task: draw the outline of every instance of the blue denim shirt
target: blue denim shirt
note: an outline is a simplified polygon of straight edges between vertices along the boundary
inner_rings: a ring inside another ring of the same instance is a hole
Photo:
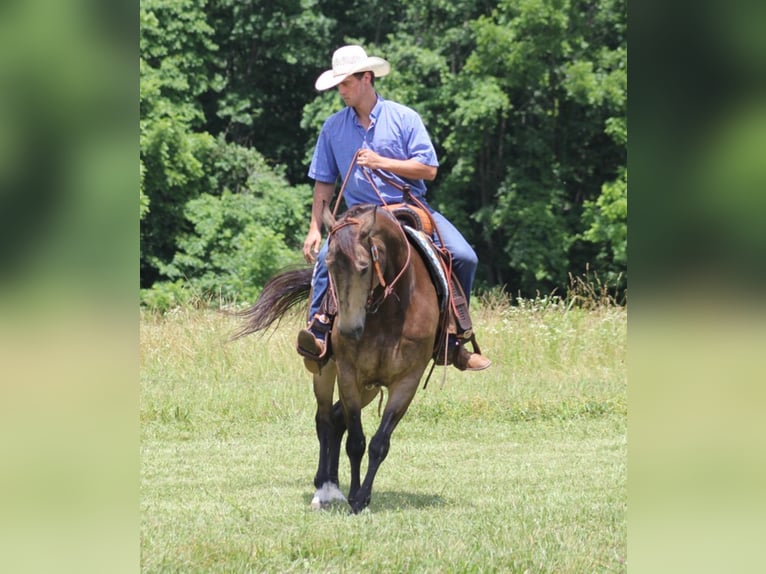
[[[438,167],[439,163],[435,150],[421,118],[413,109],[379,97],[370,115],[371,123],[367,130],[361,125],[353,108],[347,107],[329,117],[325,122],[319,135],[308,174],[310,178],[325,183],[334,183],[345,176],[357,150],[361,148],[371,149],[383,157],[403,160],[414,159],[426,165]],[[353,171],[344,192],[344,200],[348,207],[361,203],[380,203],[378,196],[363,174],[362,169],[357,166]],[[401,201],[401,192],[368,171],[387,203]],[[386,176],[401,184],[409,184],[413,195],[424,198],[427,189],[423,180],[409,180],[384,171]]]

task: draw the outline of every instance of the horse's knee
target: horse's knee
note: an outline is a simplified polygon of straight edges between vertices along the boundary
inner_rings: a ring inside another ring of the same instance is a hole
[[[374,459],[381,462],[385,459],[388,453],[390,444],[390,437],[383,434],[376,434],[370,442],[369,451],[369,455],[370,459]]]
[[[346,442],[346,451],[349,458],[358,460],[362,458],[364,454],[366,446],[366,441],[364,435],[360,433],[349,433]]]
[[[331,415],[333,425],[336,431],[341,434],[346,431],[346,424],[342,408],[340,401],[337,401],[333,407]]]

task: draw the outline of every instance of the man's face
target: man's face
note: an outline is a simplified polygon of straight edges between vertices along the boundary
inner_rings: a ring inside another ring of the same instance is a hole
[[[353,74],[345,79],[338,86],[338,91],[344,102],[347,106],[354,107],[360,102],[364,87],[366,76],[361,79],[357,79]]]

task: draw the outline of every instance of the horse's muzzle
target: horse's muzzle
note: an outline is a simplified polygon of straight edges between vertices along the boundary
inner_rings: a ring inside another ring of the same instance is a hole
[[[361,339],[364,329],[364,325],[360,325],[355,327],[351,329],[347,329],[339,328],[340,334],[345,338],[347,338],[357,343]]]

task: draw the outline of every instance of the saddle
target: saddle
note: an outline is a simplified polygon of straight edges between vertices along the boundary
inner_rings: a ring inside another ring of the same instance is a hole
[[[383,208],[391,212],[400,223],[425,234],[430,238],[434,231],[434,224],[429,214],[421,207],[405,203],[397,203],[382,206]]]
[[[432,238],[435,234],[440,237],[439,232],[429,212],[411,192],[409,185],[402,185],[388,177],[380,171],[374,170],[380,178],[401,191],[405,202],[387,205],[367,170],[363,170],[363,174],[380,198],[384,208],[391,212],[402,226],[410,242],[422,255],[437,290],[440,309],[440,326],[436,335],[432,357],[434,362],[432,366],[438,364],[446,366],[454,363],[464,343],[471,342],[475,353],[482,354],[476,339],[468,310],[468,301],[460,283],[452,272],[451,254],[444,249],[438,249],[433,242]],[[332,285],[320,305],[319,316],[332,317],[336,314],[335,299],[330,293]],[[333,215],[338,211],[343,193],[352,170],[356,164],[356,155],[349,167],[338,194]],[[320,366],[326,362],[332,354],[332,346],[331,337],[327,336],[324,356],[319,361]],[[312,360],[318,359],[304,354],[299,347],[297,351]]]
[[[401,224],[410,243],[422,256],[436,289],[440,308],[440,327],[435,340],[433,359],[436,364],[448,365],[453,362],[455,348],[449,349],[449,335],[456,337],[462,343],[470,341],[476,353],[481,353],[473,331],[466,296],[460,283],[452,272],[451,256],[446,250],[437,248],[433,241],[434,223],[428,212],[419,206],[403,203],[383,206],[392,213]]]

